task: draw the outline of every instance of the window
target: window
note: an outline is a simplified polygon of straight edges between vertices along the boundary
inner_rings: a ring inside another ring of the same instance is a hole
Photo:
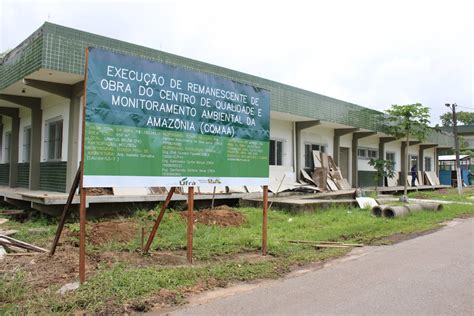
[[[26,127],[24,128],[23,139],[23,162],[30,162],[30,158],[31,138],[31,127]]]
[[[391,161],[392,162],[394,167],[395,167],[395,153],[393,152],[386,152],[386,155],[385,160]]]
[[[306,144],[305,145],[305,167],[308,168],[314,169],[313,153],[312,155],[313,150],[316,150],[324,153],[325,151],[326,153],[326,147],[328,146],[317,144],[312,144],[308,143]]]
[[[277,140],[270,140],[270,158],[269,156],[270,165],[282,165],[283,147],[283,141]]]
[[[11,140],[11,132],[7,132],[5,135],[5,157],[4,159],[5,163],[9,163],[10,162],[10,158]]]
[[[375,160],[378,156],[378,150],[366,148],[358,148],[358,158],[365,159],[369,159],[374,158]]]
[[[46,148],[47,160],[60,160],[62,156],[62,147],[63,125],[63,119],[57,120],[46,123],[46,136],[45,140]]]
[[[376,150],[372,150],[370,149],[366,152],[368,152],[368,158],[372,158],[377,159],[378,155],[378,151]]]
[[[425,171],[432,171],[431,164],[431,157],[425,157],[424,160],[424,167]]]

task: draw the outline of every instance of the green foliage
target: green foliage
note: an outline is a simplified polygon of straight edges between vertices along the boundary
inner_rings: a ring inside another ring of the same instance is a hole
[[[466,213],[474,213],[474,206],[458,205],[446,205],[442,212],[420,212],[403,218],[387,219],[373,217],[368,210],[364,210],[339,207],[310,213],[296,214],[273,210],[269,212],[268,241],[269,256],[264,260],[250,260],[245,256],[249,254],[254,256],[260,252],[261,238],[262,210],[254,208],[244,208],[238,209],[248,218],[248,223],[239,227],[224,227],[196,224],[194,235],[194,253],[196,261],[195,265],[167,265],[137,266],[132,263],[121,263],[110,266],[104,264],[94,275],[88,276],[87,282],[76,291],[63,296],[56,293],[59,285],[52,285],[47,289],[28,293],[25,283],[25,276],[20,274],[0,279],[0,314],[73,314],[79,311],[94,314],[124,314],[123,304],[142,306],[148,301],[153,301],[153,297],[164,291],[173,305],[182,303],[190,289],[196,286],[204,287],[225,286],[231,282],[255,280],[265,278],[275,278],[289,271],[290,267],[328,259],[345,253],[351,249],[334,249],[316,250],[311,245],[289,243],[288,240],[316,240],[358,242],[369,244],[394,234],[418,232],[439,227],[439,223]],[[183,253],[186,243],[186,222],[177,211],[166,213],[152,247],[154,249]],[[125,220],[150,226],[154,220],[143,212]],[[135,250],[139,247],[139,240],[121,245],[126,251]]]
[[[386,125],[386,131],[390,134],[400,138],[405,137],[408,135],[414,137],[419,140],[424,140],[430,128],[428,125],[430,121],[429,108],[424,106],[419,103],[414,104],[402,105],[394,105],[386,112],[389,114],[388,121]]]
[[[0,277],[0,302],[5,303],[14,303],[18,300],[22,299],[25,293],[26,282],[25,281],[25,273],[21,272],[17,272],[16,274],[10,275],[5,274]]]
[[[457,114],[457,118],[458,124],[467,125],[473,125],[474,123],[474,112],[469,112],[461,111],[456,113]],[[453,126],[453,115],[451,111],[449,111],[440,116],[440,121],[441,119],[442,126],[447,127]]]
[[[384,177],[391,178],[395,177],[395,172],[394,167],[395,165],[393,161],[389,160],[379,159],[375,159],[371,158],[369,162],[369,165],[373,167],[376,171],[374,178],[375,183],[378,183],[380,179],[384,179]]]

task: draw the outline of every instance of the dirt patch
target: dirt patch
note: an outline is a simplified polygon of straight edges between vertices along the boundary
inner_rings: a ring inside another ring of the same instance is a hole
[[[95,223],[91,225],[88,230],[88,241],[94,245],[98,245],[106,243],[113,241],[118,242],[129,242],[140,234],[135,223],[126,222],[122,221],[110,221],[106,222]]]
[[[92,196],[109,195],[113,195],[113,189],[111,188],[85,188],[87,195]]]
[[[216,225],[225,227],[232,226],[238,226],[248,223],[247,218],[241,213],[229,207],[224,205],[225,206],[220,206],[213,209],[205,209],[194,212],[194,222],[199,223],[206,225]],[[183,218],[187,218],[187,212],[182,212],[181,215]]]

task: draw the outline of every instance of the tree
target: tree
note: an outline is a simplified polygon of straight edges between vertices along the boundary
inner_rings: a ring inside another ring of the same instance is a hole
[[[376,195],[377,193],[377,189],[380,178],[382,181],[385,177],[389,178],[393,178],[395,174],[394,167],[394,162],[390,160],[379,159],[375,159],[371,158],[369,162],[369,165],[373,167],[376,171],[375,175],[374,176],[374,180],[376,184],[375,189]]]
[[[457,112],[457,119],[458,123],[462,123],[464,125],[473,125],[474,123],[474,112],[470,112],[460,111],[461,112]],[[443,127],[451,127],[453,124],[452,117],[453,115],[451,111],[450,111],[440,116],[440,119]]]
[[[386,131],[390,134],[398,138],[405,138],[406,143],[405,158],[405,166],[402,166],[402,170],[405,173],[403,177],[404,181],[404,194],[403,199],[407,201],[407,183],[406,179],[409,168],[408,154],[409,142],[411,137],[421,141],[425,139],[427,134],[430,129],[428,125],[430,116],[429,113],[429,108],[424,106],[419,103],[414,104],[402,105],[393,105],[387,112],[389,115],[386,124]]]

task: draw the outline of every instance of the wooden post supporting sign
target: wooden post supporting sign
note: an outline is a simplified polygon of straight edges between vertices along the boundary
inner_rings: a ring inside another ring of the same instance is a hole
[[[189,187],[188,190],[188,200],[187,233],[187,259],[188,263],[192,264],[193,261],[192,257],[193,237],[193,228],[194,220],[193,216],[194,198],[194,187]]]
[[[268,209],[268,185],[264,185],[266,186],[263,186],[263,213],[262,234],[262,255],[266,257],[267,251],[267,237]]]

